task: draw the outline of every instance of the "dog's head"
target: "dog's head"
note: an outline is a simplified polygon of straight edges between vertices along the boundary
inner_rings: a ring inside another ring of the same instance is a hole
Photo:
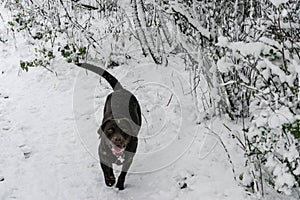
[[[132,129],[129,122],[126,118],[122,118],[124,119],[109,119],[102,123],[101,128],[103,134],[104,132],[105,137],[107,140],[107,144],[111,150],[113,154],[117,155],[122,154],[125,150],[129,142],[130,142]]]

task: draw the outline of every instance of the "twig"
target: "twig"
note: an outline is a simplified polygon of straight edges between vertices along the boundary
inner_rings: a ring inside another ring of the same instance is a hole
[[[244,150],[242,151],[246,151],[246,147],[245,146],[241,140],[237,135],[233,133],[231,129],[225,124],[223,122],[223,126],[227,129],[230,131],[228,132],[231,132],[234,137],[235,138],[236,138],[241,146],[241,148]]]
[[[144,79],[139,79],[135,81],[132,83],[137,83],[141,81],[144,81]]]
[[[101,9],[98,8],[93,6],[81,3],[81,4],[78,5],[89,10],[101,10],[99,11],[104,10],[103,8]]]
[[[213,130],[206,126],[206,128],[218,138],[225,151],[227,155],[227,157],[231,165],[231,167],[233,174],[234,177],[233,177],[235,181],[237,181],[236,174],[234,167],[234,165],[232,161],[231,157],[227,148],[220,136],[215,132]]]
[[[224,123],[223,122],[223,126],[229,130],[231,132],[233,131]]]
[[[262,170],[261,161],[257,155],[258,164],[259,166],[258,165],[259,169],[259,173],[260,177],[259,176],[261,188],[261,195],[264,196],[264,188],[263,184],[264,186],[263,181],[263,177]]]
[[[52,70],[46,66],[41,66],[43,67],[50,72],[55,74],[56,77],[58,75],[57,72]]]
[[[168,107],[173,97],[173,95],[172,93],[166,106],[167,107]]]

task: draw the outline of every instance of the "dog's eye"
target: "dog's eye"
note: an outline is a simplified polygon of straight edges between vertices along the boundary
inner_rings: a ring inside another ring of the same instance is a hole
[[[123,137],[126,141],[129,137],[129,135],[127,134],[122,134]]]
[[[114,133],[114,129],[112,128],[110,128],[106,131],[109,135],[110,134]]]

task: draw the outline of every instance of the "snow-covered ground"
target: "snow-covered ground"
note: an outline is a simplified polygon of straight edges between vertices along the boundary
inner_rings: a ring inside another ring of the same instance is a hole
[[[124,86],[136,95],[142,107],[143,119],[143,125],[139,135],[140,139],[138,150],[129,174],[125,183],[125,191],[120,191],[105,186],[97,155],[98,136],[96,132],[99,126],[102,116],[103,104],[107,95],[112,91],[105,80],[61,60],[57,60],[51,67],[57,72],[57,76],[42,68],[31,68],[28,72],[20,71],[19,60],[31,57],[29,41],[19,36],[14,40],[0,46],[0,200],[7,200],[13,199],[20,200],[56,200],[71,199],[76,200],[135,199],[158,200],[156,199],[173,200],[177,199],[230,200],[251,199],[234,178],[233,167],[228,160],[227,154],[215,133],[222,139],[230,155],[233,163],[237,179],[244,154],[230,134],[240,132],[240,127],[226,120],[216,119],[204,122],[199,115],[203,109],[194,103],[189,82],[189,74],[184,69],[183,64],[177,58],[170,58],[168,67],[157,66],[145,59],[138,63],[134,62],[108,70],[117,77]],[[232,132],[225,128],[224,124],[230,128]]]
[[[245,199],[246,195],[243,189],[234,180],[231,166],[227,159],[227,155],[217,138],[209,133],[204,124],[197,125],[197,112],[191,97],[188,81],[188,73],[175,60],[167,67],[156,66],[147,61],[137,65],[133,63],[110,70],[120,80],[122,84],[136,95],[142,107],[143,115],[143,125],[140,135],[140,141],[138,151],[126,183],[126,189],[120,192],[112,188],[107,188],[104,183],[97,156],[97,146],[99,142],[96,132],[102,116],[103,103],[106,96],[111,90],[103,79],[99,82],[99,77],[62,61],[56,61],[52,67],[57,72],[57,76],[42,68],[31,68],[28,73],[19,70],[19,60],[29,56],[28,47],[26,41],[17,40],[15,45],[13,42],[1,45],[0,54],[1,59],[0,74],[0,177],[5,180],[0,182],[0,199],[17,199],[21,200],[44,199],[174,199]],[[205,124],[211,127],[221,135],[228,139],[228,133],[219,120]],[[228,148],[238,155],[242,155],[234,142]]]

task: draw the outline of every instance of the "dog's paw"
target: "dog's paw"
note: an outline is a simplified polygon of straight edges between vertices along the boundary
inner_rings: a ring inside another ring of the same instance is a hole
[[[120,190],[124,190],[124,180],[118,180],[117,185],[116,183],[116,188],[118,188]]]
[[[115,183],[115,177],[111,176],[109,177],[105,177],[105,182],[108,187],[112,187]]]

